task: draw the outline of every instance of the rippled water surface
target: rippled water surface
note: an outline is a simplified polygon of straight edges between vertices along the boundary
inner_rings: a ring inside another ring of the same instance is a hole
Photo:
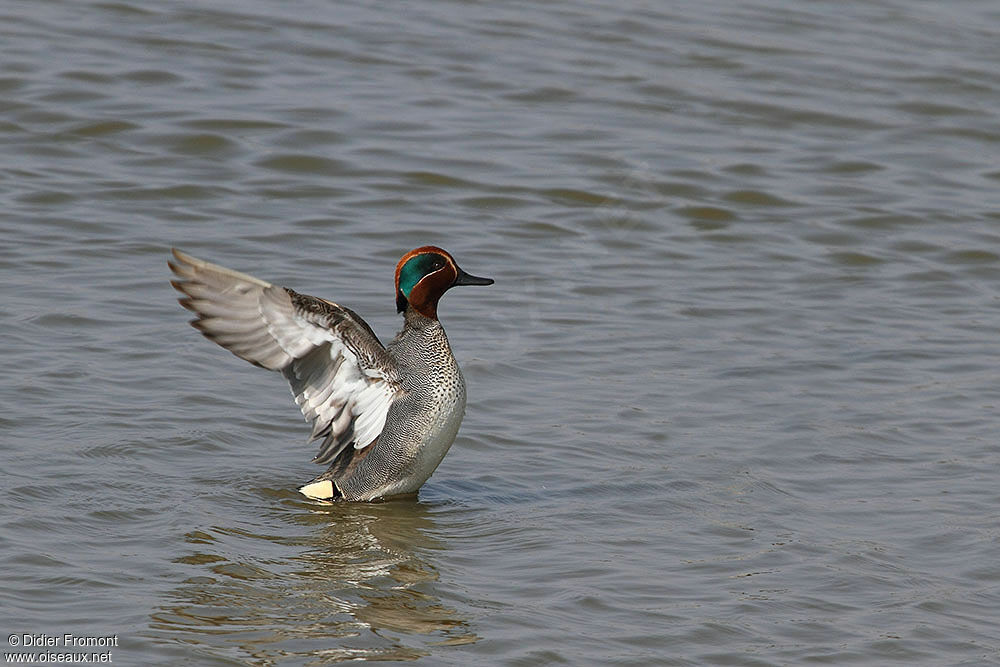
[[[348,660],[417,661],[430,665],[1000,664],[1000,348],[1000,9],[995,2],[788,2],[331,3],[57,1],[5,3],[0,10],[0,235],[4,379],[1,384],[0,621],[6,634],[118,635],[112,662],[126,665],[324,665]],[[468,272],[495,277],[495,286],[450,292],[440,312],[470,387],[467,416],[454,448],[416,500],[322,506],[294,491],[318,472],[305,426],[280,376],[251,367],[196,335],[167,281],[170,246],[354,308],[387,340],[399,325],[392,298],[392,271],[401,253],[428,242],[447,247]]]

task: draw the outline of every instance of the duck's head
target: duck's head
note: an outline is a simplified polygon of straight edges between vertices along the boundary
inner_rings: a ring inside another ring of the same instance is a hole
[[[463,271],[448,252],[435,246],[424,246],[413,250],[402,257],[397,265],[395,273],[396,301],[398,312],[404,312],[408,304],[423,315],[433,319],[437,318],[437,304],[442,295],[451,287],[467,285],[489,285],[494,283],[493,279],[474,276]]]

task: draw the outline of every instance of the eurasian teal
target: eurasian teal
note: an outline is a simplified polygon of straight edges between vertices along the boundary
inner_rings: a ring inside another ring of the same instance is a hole
[[[175,261],[167,264],[180,279],[170,283],[185,296],[178,301],[198,316],[190,323],[206,337],[249,362],[284,375],[305,418],[313,423],[311,440],[323,439],[313,463],[330,464],[328,470],[299,489],[306,496],[320,500],[368,501],[416,492],[435,470],[454,441],[465,412],[466,384],[437,315],[438,300],[453,286],[493,284],[492,279],[473,276],[463,271],[446,250],[426,245],[403,255],[395,269],[396,309],[405,316],[403,328],[385,348],[368,324],[352,310],[327,300],[305,295],[173,250]]]

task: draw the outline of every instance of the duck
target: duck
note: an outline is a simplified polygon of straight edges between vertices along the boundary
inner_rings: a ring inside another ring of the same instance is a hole
[[[437,313],[440,298],[453,287],[493,285],[494,279],[471,275],[460,268],[450,253],[430,244],[405,253],[395,267],[395,308],[403,317],[402,328],[388,345],[383,345],[371,327],[353,310],[328,300],[299,293],[240,272],[201,260],[174,248],[168,266],[176,277],[170,284],[183,295],[178,302],[197,316],[189,323],[205,337],[256,366],[281,373],[289,382],[293,398],[312,428],[309,441],[321,441],[312,462],[329,467],[298,490],[314,501],[376,501],[415,493],[429,479],[454,442],[466,410],[466,384]]]

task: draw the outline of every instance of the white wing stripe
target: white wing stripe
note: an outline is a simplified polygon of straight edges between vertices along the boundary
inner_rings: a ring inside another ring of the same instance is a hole
[[[362,447],[376,439],[383,429],[389,406],[392,400],[394,392],[386,391],[389,387],[374,382],[358,394],[356,411],[360,414],[355,424],[356,447]]]

